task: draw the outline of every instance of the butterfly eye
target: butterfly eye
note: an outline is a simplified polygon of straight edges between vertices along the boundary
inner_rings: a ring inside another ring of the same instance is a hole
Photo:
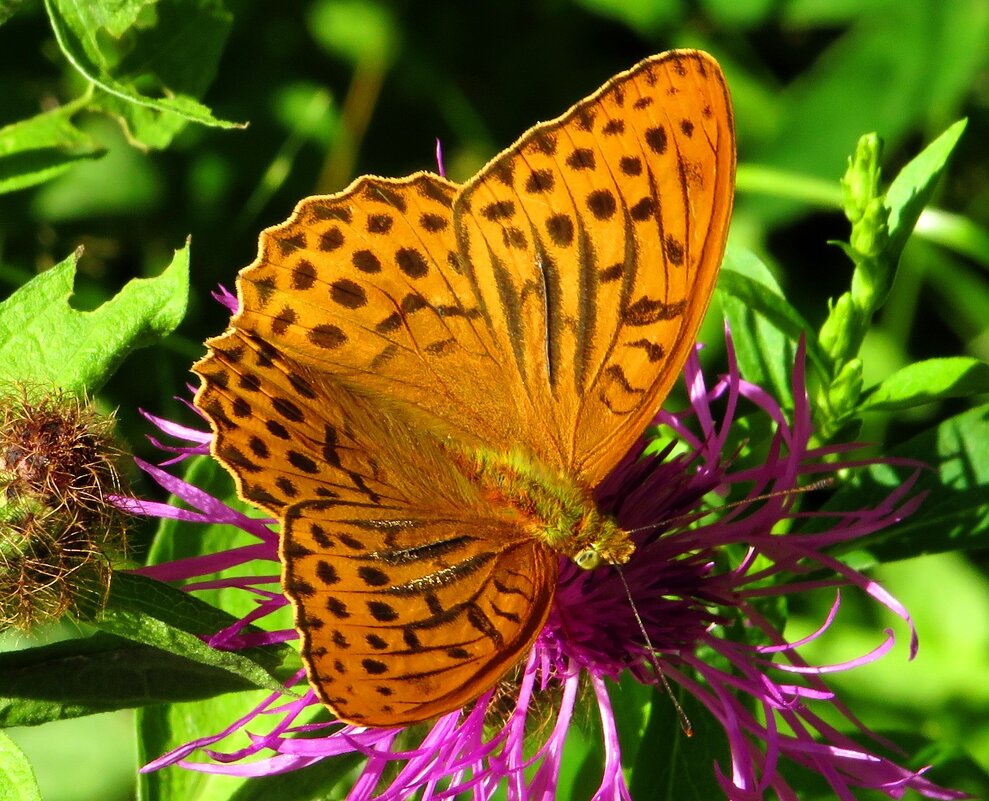
[[[601,564],[602,560],[601,554],[594,548],[587,548],[577,553],[574,557],[574,562],[581,568],[585,570],[592,570],[597,568]]]

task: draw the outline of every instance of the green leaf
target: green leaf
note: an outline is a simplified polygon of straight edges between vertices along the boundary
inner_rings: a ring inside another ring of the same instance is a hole
[[[915,230],[916,235],[947,248],[976,262],[983,267],[989,267],[989,231],[971,219],[936,208],[926,208],[918,220]]]
[[[332,791],[340,782],[352,778],[355,767],[365,758],[357,752],[327,758],[307,767],[279,775],[247,778],[209,774],[195,771],[167,769],[140,775],[140,801],[274,801],[280,799],[295,801],[313,801],[346,796],[347,788],[337,794]],[[226,725],[241,718],[265,698],[261,693],[241,693],[213,698],[201,703],[185,703],[146,707],[138,711],[137,721],[140,746],[139,760],[144,764],[194,739],[220,730]],[[252,734],[263,734],[280,719],[276,714],[257,718],[251,724]],[[330,718],[324,709],[314,707],[311,715],[303,715],[297,723],[325,722]],[[244,745],[241,738],[234,747]]]
[[[337,771],[351,770],[357,758],[327,760],[304,770],[267,780],[218,776],[189,771],[166,770],[140,776],[140,798],[144,801],[229,801],[235,798],[280,798],[309,797],[303,786],[309,782],[325,794]],[[265,697],[261,694],[249,692],[214,697],[198,703],[173,703],[147,707],[139,711],[137,726],[141,761],[149,761],[187,742],[220,729],[243,716]],[[154,564],[199,556],[255,543],[256,539],[233,526],[162,519],[149,553],[149,563]],[[236,508],[245,509],[245,505],[237,498],[230,476],[209,457],[188,460],[184,480]],[[243,614],[256,607],[250,594],[233,587],[197,592],[197,597],[207,599],[212,606]],[[277,657],[286,677],[301,666],[295,644],[279,645]],[[266,618],[266,627],[292,627],[287,606],[281,620],[276,616]],[[271,563],[260,567],[255,563],[239,567],[247,575],[272,571]],[[266,724],[259,719],[250,727],[255,733]],[[327,716],[322,707],[313,707],[313,714]],[[236,573],[237,569],[225,571],[225,576]],[[292,792],[286,795],[283,789],[291,786]],[[210,624],[217,629],[227,624]],[[257,795],[263,788],[265,796]]]
[[[748,160],[821,177],[831,176],[843,161],[850,146],[863,131],[879,131],[892,152],[903,144],[910,135],[937,120],[952,119],[983,68],[989,17],[984,0],[960,0],[950,3],[902,2],[892,6],[885,0],[872,10],[842,1],[844,5],[854,5],[851,24],[831,24],[837,35],[809,66],[773,94],[780,118],[771,142],[749,148]],[[759,204],[761,209],[780,217],[792,217],[803,212],[802,208],[784,200]],[[945,69],[932,70],[925,55],[935,53]],[[778,4],[787,27],[792,3]],[[827,120],[827,135],[822,137],[822,122]]]
[[[0,128],[0,194],[19,190],[45,182],[61,174],[78,162],[99,157],[103,151],[98,142],[75,126],[71,119],[89,100],[85,97],[70,104]]]
[[[6,734],[0,732],[0,801],[41,801],[41,795],[32,768],[24,754]]]
[[[145,0],[96,0],[84,3],[73,0],[46,0],[45,5],[59,46],[70,63],[90,82],[108,94],[164,115],[173,115],[205,125],[224,128],[241,127],[237,124],[215,118],[209,108],[196,100],[213,79],[217,62],[228,32],[231,16],[214,0],[183,0],[179,2],[150,4]],[[161,130],[142,130],[152,122],[146,117],[136,126],[124,115],[132,136],[147,144],[159,143],[171,138],[165,132],[174,126],[174,120],[164,119]]]
[[[18,10],[24,1],[22,0],[0,0],[0,24],[2,24],[12,17]]]
[[[637,801],[708,801],[724,796],[713,769],[715,763],[719,764],[723,772],[730,773],[730,757],[723,728],[702,704],[682,689],[676,689],[677,698],[692,727],[692,736],[688,738],[683,731],[672,700],[658,693],[651,706],[651,713],[643,734],[637,757],[630,773],[630,796]]]
[[[951,744],[926,738],[920,731],[888,730],[879,729],[877,735],[894,742],[912,757],[905,764],[914,770],[930,769],[925,778],[946,787],[968,793],[971,798],[989,798],[989,771],[970,754]],[[980,728],[984,720],[976,709],[969,710],[973,726]]]
[[[898,753],[892,755],[893,760],[914,771],[927,770],[925,778],[944,787],[969,793],[971,798],[986,798],[989,790],[989,774],[971,757],[946,744],[933,743],[918,732],[901,727],[896,729],[880,729],[875,731],[875,736],[896,744]],[[780,760],[780,771],[801,801],[835,801],[835,792],[820,772],[806,769],[789,760]],[[844,734],[868,752],[876,752],[876,741],[867,735],[854,730]],[[885,794],[872,793],[856,796],[864,799],[889,799]],[[920,799],[921,795],[909,791],[905,798]]]
[[[38,189],[30,199],[30,212],[41,224],[48,223],[57,227],[68,222],[78,222],[84,227],[92,226],[92,218],[118,217],[139,220],[153,217],[167,201],[167,185],[158,163],[127,144],[120,126],[108,118],[93,114],[83,119],[83,129],[107,147],[103,158],[82,163]]]
[[[105,614],[95,624],[108,633],[0,655],[0,684],[6,697],[0,701],[0,725],[32,725],[52,720],[147,704],[210,698],[215,695],[256,687],[282,691],[282,682],[298,670],[298,656],[294,647],[282,645],[231,652],[212,649],[199,636],[214,633],[233,624],[238,619],[173,587],[139,575],[117,572],[114,578]]]
[[[130,639],[242,677],[255,686],[281,692],[282,682],[295,670],[296,653],[290,646],[257,648],[235,651],[216,650],[201,639],[233,624],[236,618],[188,594],[161,582],[135,574],[116,572],[114,576],[106,607],[95,623],[103,631]],[[271,674],[279,670],[284,674],[280,679]]]
[[[365,758],[357,752],[327,758],[308,767],[293,771],[284,775],[259,777],[248,782],[229,798],[229,801],[274,801],[279,798],[288,801],[320,801],[330,797],[345,798],[350,787],[345,785],[342,792],[331,793],[337,785],[353,776],[354,769]]]
[[[755,266],[755,260],[736,255],[726,262],[718,281],[718,290],[724,303],[724,298],[731,298],[747,308],[753,316],[763,319],[769,327],[781,333],[787,342],[797,342],[802,335],[806,336],[807,352],[810,362],[824,377],[829,375],[828,361],[808,323],[785,299],[765,272]],[[769,342],[767,330],[763,329],[757,335],[757,348],[763,348]],[[771,354],[758,352],[753,358],[759,362],[770,364],[775,359]],[[746,317],[739,324],[743,329],[747,327],[745,323]],[[777,365],[769,375],[779,370]],[[735,337],[734,326],[732,332]]]
[[[345,798],[350,787],[346,785],[342,786],[342,791],[332,792],[337,785],[348,780],[353,781],[355,769],[365,757],[360,753],[349,753],[324,759],[314,765],[279,776],[261,776],[248,782],[230,797],[229,801],[276,801],[280,799],[287,801],[321,801],[326,798]]]
[[[13,380],[33,384],[53,385],[74,393],[97,391],[131,350],[152,344],[173,331],[184,317],[188,294],[188,249],[187,245],[177,253],[171,265],[158,277],[132,280],[112,299],[92,312],[80,312],[69,305],[79,251],[33,279],[0,304],[0,382]]]
[[[261,693],[240,693],[215,697],[198,703],[176,703],[146,706],[136,711],[136,725],[139,764],[146,764],[192,740],[215,733],[243,716],[255,705],[264,699]],[[229,801],[238,789],[249,782],[244,777],[217,775],[190,770],[168,768],[138,775],[138,801]]]
[[[748,303],[732,292],[734,279],[729,277],[729,282],[721,290],[721,304],[730,327],[741,373],[745,378],[772,392],[785,407],[792,407],[791,377],[794,360],[794,339],[786,334],[769,318],[759,313]],[[749,251],[732,248],[727,251],[723,264],[725,270],[744,277],[750,290],[774,296],[773,303],[782,305],[786,303],[782,292],[769,269],[757,256]]]
[[[949,398],[963,398],[982,393],[989,393],[989,364],[977,359],[968,357],[951,357],[926,360],[915,363],[901,369],[886,378],[877,386],[871,390],[861,406],[861,410],[901,410]]]
[[[624,764],[634,764],[650,717],[653,704],[657,702],[662,703],[669,700],[661,693],[657,693],[654,687],[641,684],[626,671],[622,675],[618,686],[608,684],[609,693]]]
[[[149,552],[148,564],[157,564],[231,550],[258,543],[256,538],[235,526],[223,523],[209,524],[162,518]],[[212,458],[203,456],[187,459],[184,481],[248,515],[258,512],[238,498],[230,475]],[[197,591],[196,597],[235,616],[245,615],[257,609],[254,595],[236,587],[223,588]],[[241,565],[223,571],[223,576],[272,574],[277,583],[278,564],[261,560]],[[265,629],[293,628],[294,624],[290,608],[287,604],[281,612],[265,618]],[[204,581],[219,577],[218,573],[198,577]],[[295,668],[302,664],[296,658]],[[218,628],[229,625],[221,622]],[[283,648],[295,648],[287,645]]]
[[[561,760],[557,797],[575,801],[588,801],[599,784],[606,755],[601,721],[597,713],[589,716],[580,716],[567,733]],[[630,765],[634,763],[655,696],[654,687],[641,684],[625,671],[618,685],[606,682],[621,751],[623,765]]]
[[[889,241],[883,255],[895,264],[923,209],[928,202],[953,150],[965,129],[967,120],[960,120],[951,126],[904,167],[892,182],[886,194],[885,204],[889,211],[888,225]]]
[[[136,104],[127,99],[97,89],[94,95],[93,105],[117,120],[121,125],[129,143],[134,146],[144,149],[165,149],[187,124],[187,120],[179,114]]]
[[[869,561],[884,562],[952,550],[984,548],[989,542],[989,414],[989,403],[948,419],[891,451],[887,456],[911,458],[932,468],[922,470],[910,496],[927,493],[919,509],[898,525],[853,543],[852,547]],[[914,467],[879,464],[857,472],[851,481],[832,496],[823,508],[837,511],[876,506],[916,471]]]
[[[115,636],[99,633],[93,636],[0,654],[0,684],[3,688],[0,700],[0,727],[31,726],[52,721],[171,701],[192,701],[254,687],[252,683],[232,673]]]

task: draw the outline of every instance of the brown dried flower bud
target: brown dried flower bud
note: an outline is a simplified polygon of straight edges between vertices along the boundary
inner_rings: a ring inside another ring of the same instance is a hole
[[[124,552],[124,516],[110,500],[122,490],[116,463],[120,453],[112,441],[113,419],[101,417],[79,398],[56,393],[45,395],[22,388],[0,392],[0,629],[12,626],[25,630],[69,611],[97,610],[103,605],[109,586],[113,558]]]

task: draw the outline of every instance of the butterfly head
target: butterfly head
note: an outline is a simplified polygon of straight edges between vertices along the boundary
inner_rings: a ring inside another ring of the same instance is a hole
[[[577,566],[585,570],[593,570],[605,563],[619,565],[628,561],[634,550],[634,546],[627,532],[621,529],[613,519],[600,513],[595,507],[585,508],[582,523],[575,538],[579,547],[576,551],[567,554]]]

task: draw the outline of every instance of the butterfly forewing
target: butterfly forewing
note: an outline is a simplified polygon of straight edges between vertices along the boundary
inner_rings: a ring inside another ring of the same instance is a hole
[[[615,465],[652,416],[679,373],[707,307],[722,256],[732,200],[735,154],[730,106],[721,71],[711,57],[692,51],[676,51],[649,59],[619,75],[557,120],[536,126],[465,185],[453,205],[460,246],[481,305],[536,413],[539,428],[520,435],[545,461],[575,473],[593,486]]]
[[[370,504],[391,510],[404,510],[428,497],[431,503],[457,507],[476,506],[478,494],[452,463],[447,449],[423,426],[415,425],[401,416],[400,412],[335,380],[328,374],[319,375],[279,352],[259,336],[235,329],[211,341],[211,353],[194,368],[204,381],[195,402],[209,417],[215,432],[213,454],[233,473],[245,498],[276,514],[303,500],[328,499]]]
[[[208,416],[214,429],[213,453],[234,475],[241,497],[277,515],[287,506],[303,498],[345,498],[393,503],[397,501],[376,478],[378,471],[371,453],[357,446],[350,433],[349,418],[363,414],[359,400],[352,398],[349,406],[319,404],[320,395],[304,368],[288,361],[263,340],[237,329],[211,341],[211,354],[194,368],[204,381],[196,397],[196,405]]]
[[[238,277],[243,307],[233,324],[275,345],[295,363],[363,392],[405,407],[423,426],[442,421],[441,429],[461,440],[507,448],[515,440],[521,400],[502,375],[502,357],[481,314],[457,250],[451,207],[456,187],[438,176],[420,173],[405,179],[360,178],[339,195],[308,198],[299,204],[290,220],[263,233],[258,259]]]

